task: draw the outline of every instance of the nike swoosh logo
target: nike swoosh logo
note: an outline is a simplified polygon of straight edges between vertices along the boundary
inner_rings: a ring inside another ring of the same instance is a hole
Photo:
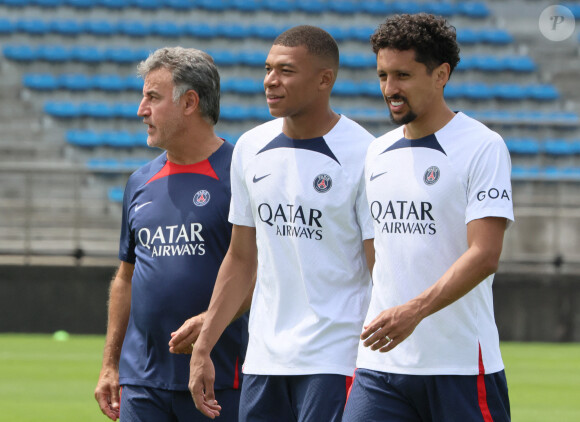
[[[144,203],[136,206],[135,208],[135,212],[136,212],[143,207],[153,202],[151,201]]]
[[[368,180],[372,181],[381,176],[387,173],[387,171],[381,173],[374,175],[376,174],[371,174],[370,179]]]
[[[269,176],[271,174],[266,174],[266,175],[260,177],[256,177],[255,174],[253,178],[253,183],[256,183]]]

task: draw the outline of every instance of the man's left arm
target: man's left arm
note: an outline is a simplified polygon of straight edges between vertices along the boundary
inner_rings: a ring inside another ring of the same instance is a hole
[[[506,227],[506,219],[498,217],[488,217],[470,221],[467,225],[467,233],[468,249],[444,274],[437,282],[413,299],[403,304],[383,311],[364,328],[361,338],[364,342],[364,346],[382,352],[388,352],[406,339],[423,319],[455,302],[474,288],[482,281],[497,270],[502,248],[504,234]]]

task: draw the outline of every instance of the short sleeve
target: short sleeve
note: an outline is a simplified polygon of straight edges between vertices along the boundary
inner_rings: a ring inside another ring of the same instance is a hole
[[[118,256],[120,260],[134,265],[136,260],[135,248],[135,244],[130,225],[129,213],[132,197],[132,191],[130,188],[131,178],[125,188],[123,200],[122,219],[120,237],[119,254]]]
[[[467,206],[465,218],[465,223],[481,218],[490,217],[504,217],[510,221],[514,221],[512,192],[510,176],[511,172],[511,161],[507,147],[499,135],[495,134],[495,138],[481,147],[474,158],[469,173],[467,195]]]
[[[230,205],[229,220],[232,224],[251,227],[255,227],[250,198],[247,186],[244,177],[243,149],[242,146],[243,142],[238,141],[234,149],[231,166],[231,200]]]

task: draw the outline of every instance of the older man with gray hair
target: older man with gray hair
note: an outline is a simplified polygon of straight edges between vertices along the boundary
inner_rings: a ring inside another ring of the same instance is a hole
[[[230,168],[233,146],[216,135],[213,128],[219,119],[220,77],[212,58],[200,50],[176,47],[158,49],[137,67],[144,80],[143,96],[137,113],[147,126],[148,146],[163,149],[162,154],[133,173],[125,187],[119,253],[120,265],[111,283],[107,333],[100,376],[95,392],[95,397],[103,413],[111,419],[150,421],[202,421],[206,418],[197,411],[188,390],[189,357],[209,304],[218,270],[229,245],[232,227],[228,220],[230,197]],[[242,377],[240,367],[245,355],[247,330],[247,314],[232,323],[221,337],[212,357],[216,367],[217,401],[230,411],[221,419],[236,422]]]

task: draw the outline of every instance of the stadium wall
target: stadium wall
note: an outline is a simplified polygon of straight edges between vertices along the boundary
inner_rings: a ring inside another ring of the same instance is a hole
[[[57,330],[65,330],[71,333],[88,334],[105,334],[107,300],[109,283],[115,271],[112,267],[67,266],[28,266],[6,265],[0,267],[0,332],[52,333]],[[573,275],[501,273],[496,275],[494,286],[494,303],[497,323],[501,339],[507,341],[543,341],[547,342],[580,341],[580,279]]]

